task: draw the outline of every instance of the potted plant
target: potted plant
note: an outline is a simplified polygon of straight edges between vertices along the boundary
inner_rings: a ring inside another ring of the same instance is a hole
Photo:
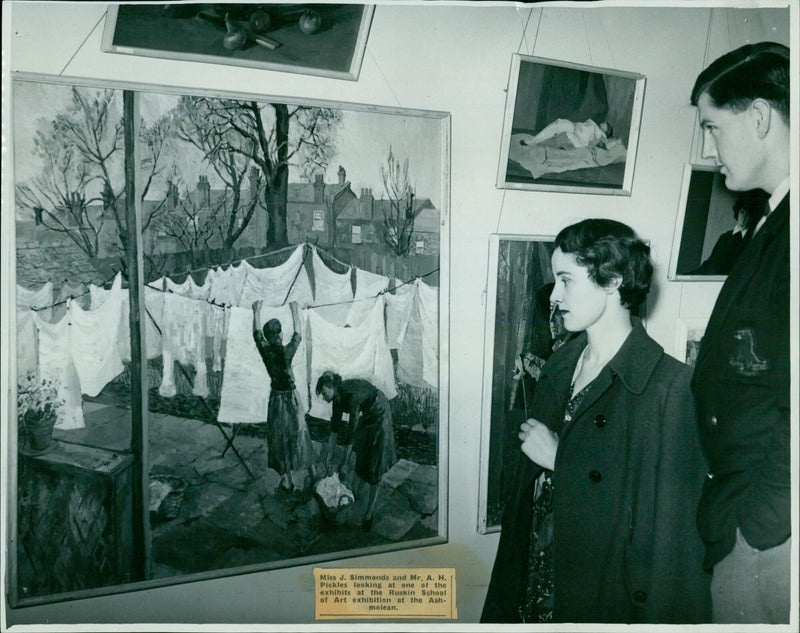
[[[20,441],[20,447],[27,443],[33,451],[43,451],[49,447],[58,414],[63,404],[63,400],[59,396],[57,384],[51,380],[40,380],[33,372],[29,372],[18,385],[18,405],[17,412]]]

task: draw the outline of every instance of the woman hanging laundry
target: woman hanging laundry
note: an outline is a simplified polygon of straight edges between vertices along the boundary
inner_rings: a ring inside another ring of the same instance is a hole
[[[290,363],[301,341],[299,312],[295,301],[290,304],[293,322],[293,332],[290,342],[284,346],[282,342],[280,321],[272,318],[264,324],[263,329],[259,327],[262,300],[257,300],[252,303],[253,317],[253,336],[257,347],[271,380],[271,389],[268,406],[267,427],[268,465],[280,474],[280,487],[289,493],[294,490],[292,471],[307,467],[312,453],[310,438],[307,428],[301,417],[304,413],[299,410],[297,393]]]

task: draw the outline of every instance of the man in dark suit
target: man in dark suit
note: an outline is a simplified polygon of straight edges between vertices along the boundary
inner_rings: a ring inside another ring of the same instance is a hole
[[[706,544],[705,568],[713,569],[712,594],[714,622],[789,623],[790,601],[791,495],[790,483],[789,222],[790,137],[789,118],[789,50],[775,42],[742,46],[718,59],[698,76],[690,100],[698,109],[703,135],[703,157],[715,160],[729,190],[742,191],[760,188],[770,196],[764,213],[722,287],[700,347],[693,380],[701,434],[709,466],[698,511],[698,529]]]

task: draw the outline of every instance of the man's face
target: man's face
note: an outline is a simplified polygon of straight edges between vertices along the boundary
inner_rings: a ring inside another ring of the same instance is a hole
[[[699,97],[697,105],[699,112],[700,123],[703,133],[703,158],[712,158],[720,168],[720,172],[725,178],[725,186],[732,191],[743,191],[760,187],[764,181],[762,171],[764,163],[761,153],[763,148],[751,108],[739,112],[715,106],[708,94],[704,93]]]

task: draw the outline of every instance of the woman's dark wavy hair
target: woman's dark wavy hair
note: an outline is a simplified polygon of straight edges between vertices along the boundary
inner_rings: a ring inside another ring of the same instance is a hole
[[[618,276],[622,281],[619,287],[619,292],[622,305],[630,310],[635,310],[645,299],[650,287],[653,269],[650,257],[650,247],[638,237],[634,230],[620,222],[607,219],[587,219],[564,228],[556,237],[555,246],[565,253],[572,253],[580,265],[587,267],[589,278],[600,287],[607,287]]]
[[[342,379],[338,373],[329,370],[324,372],[319,378],[316,384],[315,391],[317,395],[321,395],[323,388],[330,387],[334,389],[334,393],[338,391],[341,385]]]
[[[742,46],[718,58],[698,75],[691,94],[691,102],[695,107],[701,95],[707,93],[715,106],[740,112],[747,108],[753,100],[760,98],[765,100],[780,113],[788,126],[790,109],[789,50],[786,46],[773,42],[762,42]]]

